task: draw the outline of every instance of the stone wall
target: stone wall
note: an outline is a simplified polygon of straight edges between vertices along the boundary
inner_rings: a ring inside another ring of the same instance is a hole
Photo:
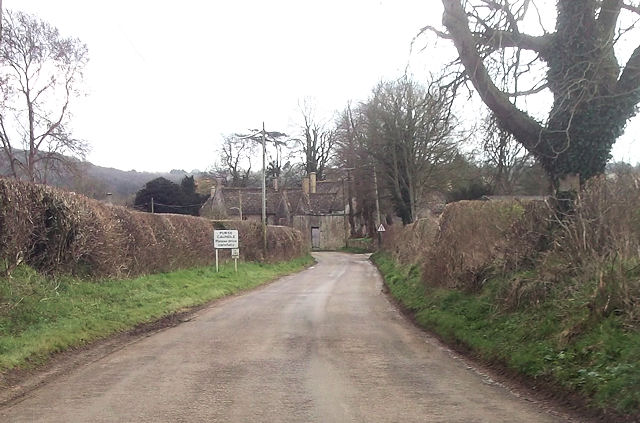
[[[332,250],[342,248],[346,246],[347,231],[345,225],[345,215],[334,215],[314,216],[306,215],[304,216],[294,216],[293,221],[293,226],[301,232],[305,238],[309,246],[311,246],[311,234],[313,226],[319,228],[320,233],[318,249],[325,250]]]

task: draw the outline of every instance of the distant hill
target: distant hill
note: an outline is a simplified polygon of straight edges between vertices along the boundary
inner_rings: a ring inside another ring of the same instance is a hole
[[[159,177],[163,177],[173,182],[179,183],[186,176],[200,176],[201,172],[196,170],[189,172],[174,169],[169,172],[139,172],[135,170],[125,171],[113,168],[98,166],[88,162],[82,162],[76,161],[74,170],[65,171],[62,175],[53,175],[48,179],[51,185],[82,194],[94,199],[105,200],[110,192],[112,202],[118,204],[132,204],[136,192],[144,187],[147,182]],[[3,154],[0,158],[0,175],[9,175],[8,167]]]

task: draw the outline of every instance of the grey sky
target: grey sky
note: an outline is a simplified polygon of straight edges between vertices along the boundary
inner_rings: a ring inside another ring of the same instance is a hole
[[[364,101],[379,80],[400,77],[408,66],[417,79],[426,78],[425,67],[437,61],[439,50],[410,54],[410,43],[419,28],[427,24],[438,25],[441,17],[440,0],[332,0],[316,1],[286,0],[184,1],[140,0],[98,2],[82,0],[3,0],[3,7],[32,13],[58,27],[64,35],[76,36],[88,44],[90,56],[85,85],[87,96],[73,106],[75,135],[90,142],[92,149],[88,159],[96,164],[124,169],[168,171],[173,168],[204,169],[214,163],[216,150],[222,134],[259,127],[264,120],[268,129],[295,133],[300,121],[299,103],[306,98],[313,99],[320,114],[328,119],[350,101]],[[613,148],[615,157],[638,162],[637,144],[631,144],[629,134]],[[640,132],[637,117],[628,132]],[[444,41],[439,48],[449,47]]]

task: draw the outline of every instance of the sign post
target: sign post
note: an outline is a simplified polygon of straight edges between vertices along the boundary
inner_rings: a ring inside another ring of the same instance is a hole
[[[382,233],[386,231],[386,230],[382,223],[381,222],[378,228],[377,227],[378,243],[378,248],[380,248],[382,240]]]
[[[231,249],[231,255],[234,260],[234,265],[235,271],[237,274],[237,263],[239,256],[239,249],[237,248],[233,248],[235,249]]]
[[[218,249],[232,249],[232,256],[234,249],[238,250],[238,230],[214,230],[214,247],[216,250],[216,272],[218,272]],[[237,257],[236,259],[236,273],[237,271]],[[239,255],[239,249],[238,251],[238,257]]]

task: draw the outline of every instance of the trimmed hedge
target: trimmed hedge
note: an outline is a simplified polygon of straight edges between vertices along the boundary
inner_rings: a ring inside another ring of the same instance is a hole
[[[214,226],[240,229],[241,259],[263,261],[289,260],[307,252],[301,233],[289,227],[268,227],[268,256],[263,258],[260,223],[253,222],[233,222],[215,223],[207,219],[184,215],[154,214],[132,211],[122,207],[114,206],[51,187],[0,178],[0,270],[7,276],[22,262],[41,272],[52,274],[68,273],[89,276],[104,276],[119,277],[166,271],[210,264],[215,257],[212,241]]]

